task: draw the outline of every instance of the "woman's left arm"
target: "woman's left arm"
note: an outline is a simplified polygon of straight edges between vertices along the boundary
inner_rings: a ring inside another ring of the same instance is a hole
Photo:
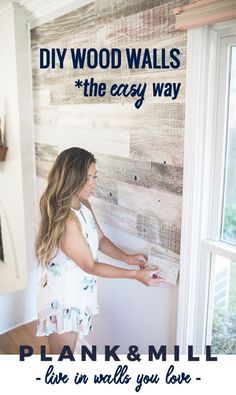
[[[99,250],[105,254],[111,257],[125,262],[130,265],[139,265],[141,269],[142,268],[145,268],[147,265],[147,260],[144,254],[128,254],[119,248],[114,244],[104,235],[103,236],[100,240],[99,245]]]
[[[141,267],[139,268],[145,268],[147,265],[147,259],[145,255],[141,254],[129,254],[125,252],[114,244],[111,240],[106,237],[102,231],[96,219],[91,206],[87,199],[87,201],[83,203],[92,211],[97,226],[97,230],[99,239],[99,250],[103,253],[107,255],[112,258],[125,262],[130,265],[137,265]]]

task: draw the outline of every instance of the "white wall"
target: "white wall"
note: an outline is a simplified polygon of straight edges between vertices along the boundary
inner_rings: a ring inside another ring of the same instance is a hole
[[[25,15],[19,7],[4,2],[0,6],[0,50],[1,54],[0,71],[0,99],[4,102],[6,118],[6,132],[7,144],[9,148],[5,162],[0,162],[0,214],[2,219],[4,251],[4,262],[0,266],[0,334],[12,328],[35,318],[35,285],[37,278],[37,268],[34,253],[34,244],[36,224],[36,204],[35,171],[33,129],[32,110],[32,96],[29,42],[29,35]]]
[[[173,351],[173,345],[175,344],[176,330],[176,323],[178,292],[178,286],[172,286],[167,284],[163,284],[159,287],[147,287],[133,280],[107,279],[99,278],[98,283],[98,301],[100,308],[100,314],[94,316],[94,330],[88,338],[89,344],[98,344],[101,351],[104,344],[121,345],[120,352],[126,353],[130,345],[134,344],[139,346],[140,353],[147,353],[147,346],[153,344],[158,348],[161,345],[167,345],[170,353]],[[127,251],[133,250],[133,252],[147,251],[147,243],[135,237],[119,232],[105,224],[101,224],[103,230],[113,241],[119,245],[123,245]],[[101,254],[100,261],[128,268],[121,262],[116,261]]]

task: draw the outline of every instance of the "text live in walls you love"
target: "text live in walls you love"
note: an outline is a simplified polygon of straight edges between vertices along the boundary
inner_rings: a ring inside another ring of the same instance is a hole
[[[72,383],[76,385],[81,384],[87,384],[92,381],[95,384],[124,384],[126,385],[133,384],[133,388],[137,393],[147,384],[156,385],[160,383],[169,384],[189,384],[197,381],[201,381],[201,376],[192,375],[176,366],[172,363],[167,365],[164,372],[161,375],[156,367],[160,368],[159,364],[155,366],[155,369],[149,368],[148,371],[143,371],[139,364],[139,374],[134,374],[130,373],[131,364],[136,362],[140,363],[143,358],[139,352],[138,346],[134,345],[129,346],[129,350],[126,357],[130,364],[121,364],[120,356],[118,355],[119,345],[112,346],[106,345],[104,349],[104,361],[109,363],[107,367],[109,371],[99,371],[96,366],[92,370],[93,374],[87,374],[83,371],[84,365],[82,364],[88,360],[96,363],[98,359],[97,351],[97,347],[94,345],[89,348],[83,344],[81,347],[81,355],[79,356],[80,362],[77,368],[80,367],[72,375],[61,369],[61,362],[68,361],[75,363],[77,359],[67,344],[62,349],[61,353],[56,357],[59,364],[57,370],[52,363],[54,357],[47,355],[45,346],[41,346],[40,361],[49,363],[43,376],[37,376],[35,380],[42,381],[48,385]],[[167,361],[168,358],[166,346],[162,346],[157,349],[151,344],[148,348],[148,361],[154,363],[160,361]],[[33,348],[28,345],[21,345],[19,351],[19,361],[24,362],[33,356],[34,352]],[[201,357],[193,355],[193,345],[188,346],[187,362],[199,362]],[[211,355],[211,346],[206,346],[206,353],[205,358],[206,362],[217,362],[217,357]],[[174,362],[179,362],[181,358],[179,346],[174,346],[174,353],[171,359]],[[111,361],[115,361],[117,364],[111,373]]]

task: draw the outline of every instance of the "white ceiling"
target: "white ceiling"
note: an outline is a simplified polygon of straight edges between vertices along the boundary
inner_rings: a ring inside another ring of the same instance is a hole
[[[64,14],[74,10],[88,3],[92,2],[92,0],[0,0],[0,8],[9,5],[9,3],[16,3],[22,6],[25,10],[28,19],[30,23],[32,28],[44,23],[48,22]]]

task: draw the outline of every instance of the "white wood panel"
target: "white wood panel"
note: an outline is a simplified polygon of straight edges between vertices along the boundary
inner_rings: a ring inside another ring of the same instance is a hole
[[[118,203],[117,190],[117,180],[106,177],[100,176],[100,172],[99,165],[97,165],[98,171],[98,177],[96,187],[93,194],[96,197],[103,200],[117,205]]]
[[[129,233],[135,235],[136,233],[136,214],[134,211],[124,208],[118,206],[110,203],[106,201],[103,201],[95,197],[91,197],[90,200],[95,213],[97,219],[102,222],[107,223],[113,227],[123,231],[124,232]]]
[[[38,119],[37,123],[42,124],[52,124],[60,126],[85,126],[94,128],[99,127],[121,130],[125,129],[128,130],[135,124],[135,121],[140,122],[142,121],[142,116],[137,111],[133,111],[133,106],[128,104],[124,106],[120,104],[115,105],[111,104],[99,104],[93,106],[93,116],[91,116],[91,104],[83,104],[83,106],[73,105],[50,106],[44,105],[40,98],[43,98],[44,90],[43,88],[35,91],[34,100],[35,112]],[[114,113],[116,110],[116,122],[114,122]],[[48,91],[45,96],[48,97]]]
[[[124,133],[120,135],[119,139],[116,138],[116,134],[111,130],[95,129],[83,129],[83,130],[76,128],[66,128],[63,134],[63,137],[58,144],[60,150],[68,148],[74,146],[78,146],[92,152],[99,152],[107,154],[125,156],[129,155],[129,133]],[[116,142],[114,145],[114,141]]]
[[[146,216],[155,217],[165,221],[168,223],[174,223],[178,227],[180,227],[181,208],[181,197],[168,192],[158,191],[139,186],[130,185],[123,183],[118,183],[118,204],[122,207],[130,209],[137,213],[141,213]]]
[[[154,132],[149,132],[145,129],[142,134],[140,129],[137,129],[131,133],[131,139],[130,143],[131,149],[131,157],[138,159],[146,159],[148,151],[148,156],[150,160],[157,163],[161,163],[172,166],[183,167],[183,134],[164,134],[165,127],[162,129],[158,129]]]
[[[139,214],[137,216],[137,236],[143,239],[148,241],[153,244],[161,246],[167,250],[165,251],[172,251],[179,255],[180,252],[180,228],[177,227],[176,224],[168,223],[168,221],[160,220],[159,218],[149,217]]]
[[[36,143],[36,174],[44,178],[47,178],[49,172],[59,152],[57,146],[50,145],[46,144],[40,144]]]
[[[182,185],[183,171],[182,167],[174,166],[168,166],[167,164],[157,163],[152,162],[151,175],[151,183],[150,187],[153,189],[163,190],[167,190],[174,193],[181,194],[182,194]]]
[[[129,184],[139,185],[147,187],[150,187],[151,183],[151,162],[147,160],[145,161],[136,160],[123,158],[116,156],[112,155],[103,155],[95,155],[98,161],[99,173],[99,178],[109,178],[128,183]]]
[[[148,264],[149,268],[154,268],[158,267],[159,269],[158,276],[159,276],[167,282],[171,284],[175,285],[177,281],[179,272],[179,263],[174,260],[173,258],[167,257],[163,258],[155,247],[152,247],[148,256]]]

